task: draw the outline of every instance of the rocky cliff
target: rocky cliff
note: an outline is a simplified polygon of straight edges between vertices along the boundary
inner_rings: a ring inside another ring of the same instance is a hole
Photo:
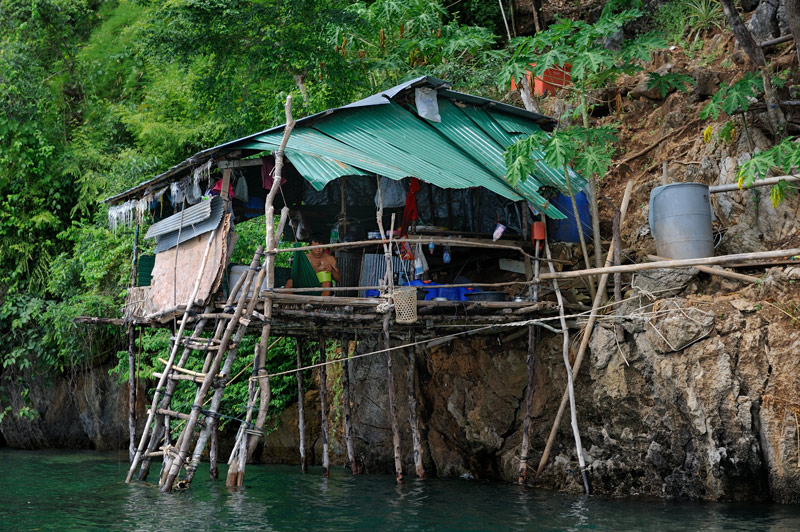
[[[738,290],[739,284],[699,278],[697,272],[653,271],[639,276],[619,314],[603,316],[591,339],[590,350],[576,384],[578,415],[593,492],[623,497],[632,494],[691,499],[800,501],[797,412],[800,407],[800,333],[794,310],[779,302],[797,298],[800,269],[771,270],[761,285]],[[516,479],[526,380],[526,338],[504,343],[502,336],[460,341],[416,354],[418,415],[422,428],[426,469],[437,476]],[[354,376],[353,425],[357,454],[369,471],[391,471],[393,464],[386,389],[386,363],[384,354],[350,361]],[[537,465],[566,382],[560,339],[543,332],[537,345],[533,403],[532,466]],[[583,491],[569,422],[565,418],[546,469],[531,485],[574,492]],[[261,458],[265,461],[297,462],[296,407],[286,410],[280,428],[269,437]],[[405,473],[413,473],[407,397],[406,354],[396,353],[394,363]],[[317,460],[320,455],[317,393],[311,391],[305,400]],[[339,424],[333,449],[334,461],[346,462]],[[360,343],[361,352],[375,348],[368,342]],[[577,347],[578,330],[574,328],[572,345]],[[652,300],[654,292],[668,296]]]

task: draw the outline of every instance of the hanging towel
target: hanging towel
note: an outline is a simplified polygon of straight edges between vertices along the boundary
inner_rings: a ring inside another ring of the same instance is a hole
[[[293,287],[298,288],[311,288],[322,287],[316,273],[313,268],[305,253],[306,252],[296,251],[292,262],[291,277],[293,281]],[[302,295],[321,295],[321,292],[303,292]]]

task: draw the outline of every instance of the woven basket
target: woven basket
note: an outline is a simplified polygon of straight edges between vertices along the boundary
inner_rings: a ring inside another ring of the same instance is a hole
[[[393,296],[395,306],[396,320],[397,323],[415,323],[417,320],[417,300],[416,287],[395,288]]]

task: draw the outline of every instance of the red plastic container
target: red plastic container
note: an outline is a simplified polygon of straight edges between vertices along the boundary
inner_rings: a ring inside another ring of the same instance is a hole
[[[531,234],[532,234],[532,240],[535,244],[536,241],[541,241],[545,240],[546,236],[546,227],[545,223],[540,221],[541,222],[533,222]]]
[[[571,64],[566,63],[562,66],[549,68],[545,70],[542,76],[533,78],[530,71],[525,72],[530,84],[532,80],[533,91],[535,95],[540,96],[548,94],[555,95],[557,91],[571,83]],[[511,84],[511,90],[517,90],[516,82],[512,79]],[[530,65],[535,67],[535,62]]]

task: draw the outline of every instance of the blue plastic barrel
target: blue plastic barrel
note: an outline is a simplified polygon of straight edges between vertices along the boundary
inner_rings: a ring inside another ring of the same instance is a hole
[[[701,258],[713,256],[714,251],[712,225],[712,212],[709,199],[709,188],[704,183],[675,183],[657,187],[651,191],[649,207],[649,218],[651,233],[656,240],[658,255],[666,258],[679,259]]]
[[[550,199],[550,203],[567,216],[566,219],[559,220],[548,218],[548,236],[549,240],[566,242],[579,242],[580,240],[578,229],[570,197],[562,194],[560,194],[554,198]],[[593,235],[589,202],[585,193],[582,191],[576,194],[575,198],[579,215],[581,220],[584,238],[588,240]]]

